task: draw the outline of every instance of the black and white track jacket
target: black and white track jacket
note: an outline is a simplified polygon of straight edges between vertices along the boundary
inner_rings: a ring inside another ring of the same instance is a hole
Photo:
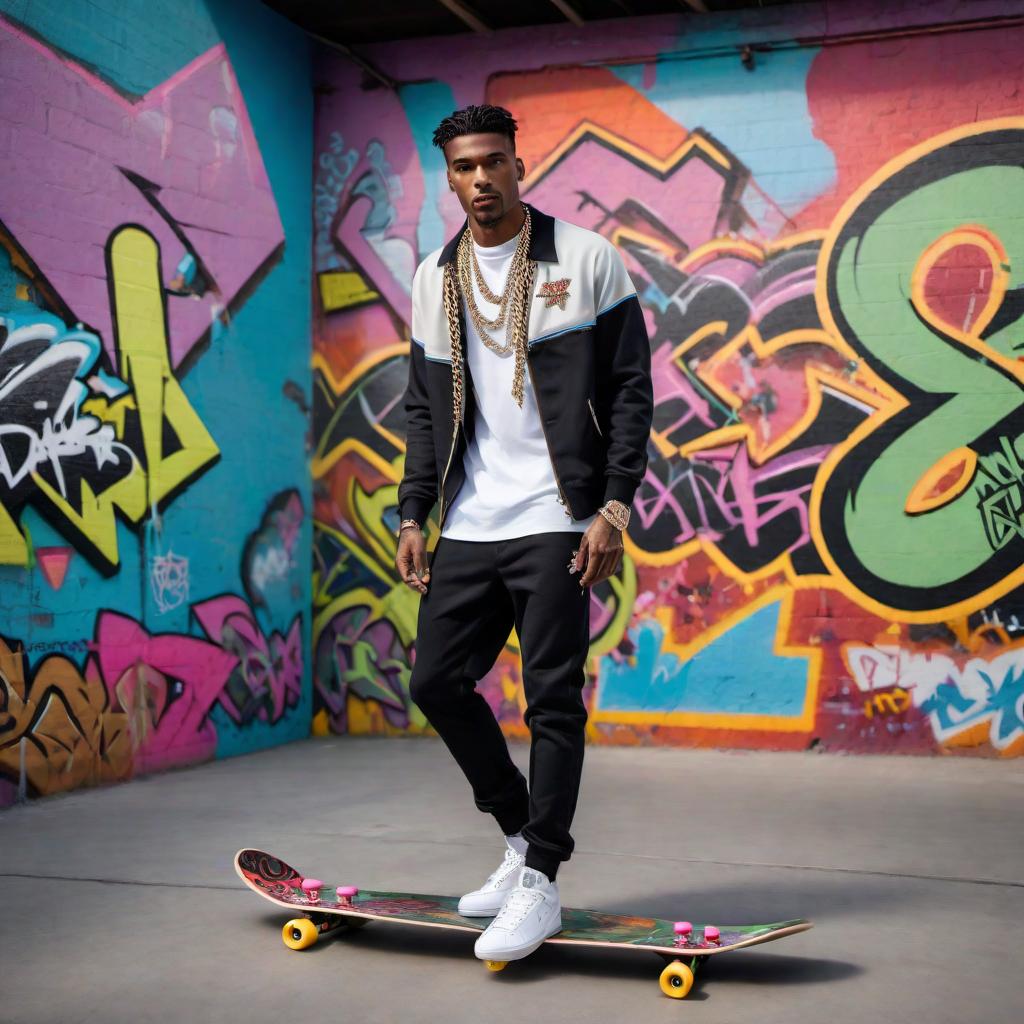
[[[529,317],[527,360],[561,502],[572,519],[586,519],[609,499],[630,503],[648,465],[647,446],[654,412],[650,344],[640,303],[623,261],[613,244],[597,233],[543,213],[529,205],[532,231],[528,257],[538,262]],[[442,296],[444,266],[453,259],[468,221],[451,240],[421,263],[414,274],[409,376],[404,405],[407,416],[407,444],[404,475],[398,490],[400,518],[413,518],[423,526],[440,496],[439,528],[465,478],[462,455],[473,435],[475,403],[468,363],[463,354],[463,407],[459,424],[453,422],[452,354]],[[462,352],[467,351],[464,322]]]

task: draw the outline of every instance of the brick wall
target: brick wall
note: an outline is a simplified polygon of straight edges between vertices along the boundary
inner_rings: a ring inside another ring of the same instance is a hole
[[[528,169],[522,196],[542,209],[606,235],[622,252],[648,315],[657,404],[647,477],[637,494],[621,573],[594,590],[587,704],[590,741],[1012,756],[1024,750],[1024,378],[1019,299],[1024,237],[1024,55],[1019,5],[1005,2],[797,4],[726,15],[645,18],[365,47],[362,53],[401,86],[387,91],[334,53],[319,55],[314,215],[315,325],[315,729],[358,732],[419,732],[427,726],[406,690],[419,598],[396,579],[392,564],[404,432],[399,400],[406,381],[412,271],[465,219],[429,139],[439,119],[469,102],[504,104],[519,120],[518,151]],[[520,661],[511,643],[480,685],[509,735],[525,737]],[[751,71],[740,62],[741,45],[755,47]],[[956,23],[994,19],[983,31]]]
[[[309,208],[312,119],[309,51],[304,35],[263,7],[231,0],[138,3],[2,0],[0,9],[0,434],[0,804],[252,749],[307,735],[310,723],[308,525]]]

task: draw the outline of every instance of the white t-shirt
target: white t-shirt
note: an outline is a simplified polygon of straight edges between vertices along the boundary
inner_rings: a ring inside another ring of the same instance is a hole
[[[572,520],[561,503],[528,366],[524,368],[524,401],[521,410],[512,395],[515,360],[514,346],[502,356],[483,344],[463,299],[463,313],[466,326],[466,356],[472,375],[476,408],[474,437],[463,456],[466,477],[445,519],[442,536],[460,540],[483,541],[511,539],[546,532],[586,531],[598,513],[581,520]],[[519,235],[497,246],[483,247],[473,243],[483,279],[494,294],[502,295]],[[494,320],[499,307],[485,300],[473,282],[476,305],[485,318]],[[507,323],[502,329],[488,332],[495,342],[504,346],[512,337]]]

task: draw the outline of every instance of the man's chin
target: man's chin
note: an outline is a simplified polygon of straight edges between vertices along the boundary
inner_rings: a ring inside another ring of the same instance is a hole
[[[472,209],[473,216],[477,223],[482,226],[491,226],[501,221],[507,212],[503,205],[496,209],[487,209],[481,210],[474,206]]]

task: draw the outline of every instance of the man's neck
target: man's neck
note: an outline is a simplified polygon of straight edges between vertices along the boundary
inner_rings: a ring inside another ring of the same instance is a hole
[[[477,245],[484,248],[500,245],[514,237],[518,234],[525,221],[525,212],[521,203],[518,203],[498,221],[492,224],[480,225],[471,218],[469,222],[472,236]]]

